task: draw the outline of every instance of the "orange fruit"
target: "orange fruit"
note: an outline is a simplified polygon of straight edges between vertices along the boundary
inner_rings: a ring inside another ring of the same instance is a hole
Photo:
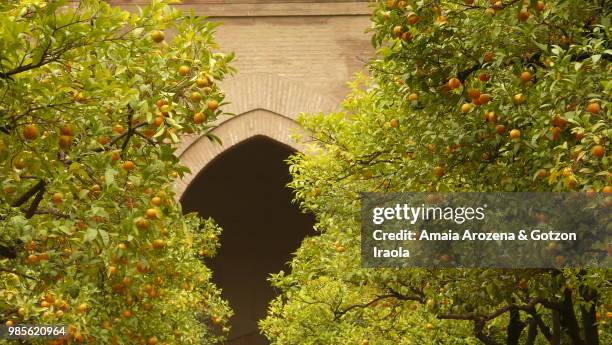
[[[438,177],[438,178],[443,176],[445,172],[444,168],[441,166],[436,166],[435,168],[434,166],[433,172],[436,177]]]
[[[134,169],[135,168],[135,164],[131,161],[127,160],[129,161],[125,161],[122,165],[122,168],[127,171],[130,171]]]
[[[410,25],[413,25],[419,22],[420,21],[420,17],[417,15],[413,13],[408,16],[407,20]]]
[[[63,135],[69,136],[73,136],[73,130],[71,125],[67,124],[66,124],[60,128],[60,134]]]
[[[513,96],[512,100],[515,105],[520,105],[524,103],[525,101],[525,96],[522,94],[520,93]]]
[[[161,31],[159,30],[155,30],[151,32],[150,36],[153,41],[157,43],[161,43],[165,38],[165,34]]]
[[[77,310],[79,313],[83,313],[87,310],[88,306],[85,304],[84,303],[80,304],[77,308]]]
[[[190,98],[192,102],[200,102],[202,98],[202,95],[198,92],[192,92]]]
[[[155,239],[152,244],[153,248],[158,249],[163,248],[165,244],[165,242],[164,241],[160,239]]]
[[[457,78],[451,78],[448,82],[447,84],[450,89],[456,89],[460,87],[461,85],[461,81]]]
[[[595,102],[592,102],[588,104],[586,108],[586,111],[593,114],[597,114],[599,113],[601,108],[599,103]]]
[[[131,311],[126,309],[127,310],[123,310],[121,316],[122,314],[122,317],[126,318],[130,318],[132,316],[132,312]]]
[[[122,134],[124,131],[124,129],[122,125],[118,124],[117,124],[115,125],[114,125],[112,130],[114,130],[112,131],[118,134]]]
[[[198,124],[202,123],[206,121],[206,117],[203,113],[199,112],[198,112],[193,115],[193,122],[197,124]]]
[[[520,130],[516,129],[512,129],[509,134],[509,135],[511,139],[516,139],[520,138],[521,134]]]
[[[480,73],[478,78],[479,78],[480,81],[485,82],[489,80],[490,78],[490,76],[488,74],[484,73]]]
[[[207,103],[207,108],[212,111],[215,111],[218,107],[218,101],[214,100],[209,100]]]
[[[518,13],[517,17],[519,21],[523,22],[527,21],[530,17],[531,15],[527,9],[523,9]]]
[[[591,153],[594,157],[601,158],[605,155],[605,150],[603,146],[599,145],[595,145],[591,150]]]
[[[98,143],[102,145],[107,145],[109,143],[109,139],[108,137],[103,135],[98,138]]]
[[[520,75],[520,79],[523,83],[527,83],[527,82],[531,81],[532,77],[531,73],[528,71],[523,71]]]
[[[59,138],[59,146],[64,149],[68,149],[72,144],[72,136],[65,135],[61,135]]]
[[[210,85],[210,81],[209,80],[207,77],[201,77],[196,80],[196,83],[197,87],[202,88],[206,87]]]
[[[59,192],[55,192],[52,196],[52,201],[57,205],[58,205],[62,202],[63,198],[63,194]]]
[[[396,26],[392,29],[393,33],[396,37],[400,37],[403,31],[402,27],[398,25],[399,26]]]
[[[493,61],[495,56],[493,52],[486,52],[483,58],[485,62],[491,62]]]
[[[156,209],[151,208],[147,209],[145,214],[147,218],[152,219],[153,219],[157,218],[157,211],[155,210]]]
[[[25,139],[30,140],[35,140],[39,135],[40,134],[38,129],[36,125],[32,124],[29,124],[24,127],[23,131],[23,135]]]
[[[157,116],[154,120],[153,124],[157,127],[158,127],[162,125],[164,121],[164,117],[162,116]]]
[[[471,99],[475,99],[479,98],[481,94],[480,90],[476,89],[469,89],[468,91],[468,95]]]
[[[612,186],[605,186],[602,190],[602,192],[608,194],[612,194]]]
[[[151,204],[155,206],[157,206],[161,205],[162,201],[162,199],[160,197],[156,196],[151,199]]]
[[[418,99],[418,95],[416,93],[412,93],[408,96],[408,100],[414,102],[412,101],[417,101]]]
[[[463,113],[466,113],[470,111],[472,107],[473,106],[469,103],[465,103],[460,107],[460,111]]]
[[[183,76],[187,76],[189,74],[190,70],[191,69],[188,66],[184,65],[181,66],[180,66],[178,71],[179,75]]]
[[[393,128],[397,128],[399,125],[399,120],[395,119],[392,119],[390,122],[390,126]]]
[[[488,94],[481,94],[478,99],[479,103],[481,104],[485,104],[487,103],[491,100],[491,96]]]

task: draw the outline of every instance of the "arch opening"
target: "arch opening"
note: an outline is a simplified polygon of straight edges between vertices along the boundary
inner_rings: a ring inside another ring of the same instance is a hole
[[[267,340],[259,333],[257,322],[265,316],[268,303],[276,294],[267,280],[270,274],[289,269],[288,263],[291,254],[298,248],[303,238],[313,234],[314,216],[303,214],[292,201],[292,191],[286,185],[291,180],[285,161],[295,150],[282,143],[263,136],[255,136],[229,148],[204,167],[193,180],[182,196],[181,201],[185,213],[197,212],[203,217],[212,217],[222,226],[221,245],[217,256],[207,262],[213,271],[213,280],[223,291],[222,295],[230,304],[235,313],[231,320],[232,327],[227,345],[252,345],[267,344]]]

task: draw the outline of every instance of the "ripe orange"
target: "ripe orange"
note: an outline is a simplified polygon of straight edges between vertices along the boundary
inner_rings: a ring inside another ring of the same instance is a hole
[[[479,76],[479,80],[483,82],[489,81],[490,77],[488,74],[484,73],[480,73]]]
[[[120,158],[120,152],[119,150],[115,150],[111,152],[111,160],[114,161],[118,161]]]
[[[595,145],[591,150],[591,153],[594,157],[601,158],[605,155],[605,150],[603,146],[599,145]]]
[[[553,124],[554,126],[562,128],[566,126],[568,122],[565,118],[562,117],[558,114],[557,113],[553,119]]]
[[[448,86],[452,91],[452,89],[456,89],[460,87],[461,85],[461,81],[457,78],[451,78],[448,82]]]
[[[198,92],[192,92],[190,98],[192,102],[200,102],[202,98],[202,95]]]
[[[162,125],[164,121],[164,117],[162,116],[157,116],[154,120],[153,124],[157,127],[158,127]]]
[[[548,171],[545,169],[539,169],[537,172],[537,177],[542,178],[546,177],[548,175]]]
[[[188,66],[184,65],[181,66],[180,66],[178,71],[179,75],[183,76],[187,76],[189,74],[190,70],[191,69]]]
[[[473,106],[469,103],[465,103],[461,105],[460,110],[462,113],[466,113],[470,111],[472,107]]]
[[[157,211],[155,210],[156,209],[151,208],[147,209],[145,214],[147,218],[152,219],[153,219],[157,218]]]
[[[542,11],[544,11],[545,7],[545,3],[542,1],[538,1],[536,5],[536,9],[541,12]]]
[[[504,133],[506,129],[504,125],[497,125],[496,128],[496,133],[500,135]]]
[[[194,114],[193,118],[193,122],[197,124],[198,124],[202,123],[206,121],[206,117],[203,113],[199,112],[198,112]]]
[[[113,266],[110,266],[108,270],[109,270],[109,274],[112,275],[116,274],[118,270],[117,271],[117,267]]]
[[[83,313],[87,310],[88,306],[85,304],[84,303],[80,304],[77,308],[77,310],[79,313]]]
[[[156,196],[151,199],[151,204],[155,206],[157,206],[161,205],[162,201],[162,199],[160,197]]]
[[[520,75],[520,80],[524,83],[529,83],[527,82],[531,81],[532,77],[531,73],[528,71],[523,71]]]
[[[408,16],[407,20],[410,25],[413,25],[419,22],[420,21],[420,17],[417,15],[413,13]]]
[[[201,77],[196,80],[196,83],[197,87],[202,88],[206,87],[210,85],[210,81],[209,80],[207,77]]]
[[[150,337],[147,341],[147,345],[156,345],[158,343],[158,339],[155,337]]]
[[[602,192],[608,194],[612,194],[612,186],[605,186],[602,190]]]
[[[153,41],[157,43],[161,43],[165,38],[165,34],[161,31],[159,30],[155,30],[151,32],[150,36]]]
[[[132,316],[132,312],[131,311],[126,309],[127,310],[123,310],[121,316],[122,314],[122,317],[126,318],[130,318]]]
[[[109,143],[109,139],[108,137],[103,135],[98,138],[98,143],[102,145],[107,145]]]
[[[393,34],[397,37],[400,37],[403,31],[402,27],[398,25],[399,26],[395,26],[392,30],[393,30]]]
[[[72,136],[65,135],[61,135],[59,138],[59,146],[64,149],[68,149],[72,144]]]
[[[144,229],[148,228],[149,223],[147,219],[141,218],[139,218],[136,222],[136,226],[140,229]]]
[[[397,128],[399,125],[399,120],[395,119],[392,119],[390,122],[390,126],[393,128]]]
[[[482,104],[486,104],[491,100],[491,96],[488,94],[481,94],[478,99],[479,103]]]
[[[212,111],[215,111],[218,107],[219,106],[218,101],[214,100],[209,100],[207,103],[207,108]]]
[[[164,247],[165,243],[164,241],[160,239],[157,239],[152,242],[152,244],[153,248],[158,249],[160,249]]]
[[[496,122],[496,116],[495,112],[491,111],[488,111],[485,115],[485,120],[488,122],[492,122],[492,123]]]
[[[134,169],[135,168],[135,164],[131,161],[127,160],[129,161],[125,161],[122,165],[122,168],[127,171],[130,171]]]
[[[59,192],[55,192],[52,196],[52,201],[57,205],[58,205],[62,202],[63,198],[63,194]]]
[[[60,134],[63,135],[69,136],[73,136],[73,130],[71,125],[67,124],[66,124],[60,128]]]
[[[15,324],[14,323],[12,320],[8,320],[8,322],[7,320],[5,324],[6,326],[7,327],[11,327]]]
[[[483,58],[485,62],[491,62],[493,61],[495,56],[493,52],[486,52]]]
[[[509,135],[511,139],[516,139],[520,138],[521,134],[520,130],[516,129],[512,129],[509,134]]]
[[[118,134],[122,134],[124,131],[124,129],[122,125],[118,124],[117,124],[115,125],[114,125],[112,130],[114,130],[112,131]]]
[[[512,100],[515,105],[520,105],[524,103],[525,101],[525,96],[522,94],[520,93],[513,96]]]
[[[417,101],[418,99],[418,95],[416,93],[412,93],[408,96],[408,100],[414,102],[412,101]]]
[[[527,9],[523,9],[518,13],[517,17],[519,21],[523,22],[527,21],[530,17],[531,15]]]
[[[23,135],[25,139],[30,140],[35,140],[39,135],[39,131],[36,125],[32,124],[29,124],[24,127],[23,131]]]
[[[444,168],[441,166],[435,166],[433,170],[434,175],[439,178],[443,176],[445,172]]]
[[[597,114],[599,113],[601,108],[599,103],[595,102],[592,102],[588,104],[586,108],[586,111],[593,114]]]
[[[468,92],[468,96],[472,99],[476,99],[480,97],[481,93],[478,89],[469,89]]]

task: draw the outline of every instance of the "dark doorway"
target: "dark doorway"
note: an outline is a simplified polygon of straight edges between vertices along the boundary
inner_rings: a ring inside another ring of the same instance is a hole
[[[257,321],[265,317],[268,303],[276,295],[266,278],[272,273],[289,269],[287,263],[305,236],[315,234],[312,229],[314,218],[301,212],[292,202],[292,192],[286,185],[291,180],[285,160],[295,151],[286,146],[261,135],[248,140],[230,149],[217,158],[198,174],[183,196],[182,201],[184,212],[197,212],[203,217],[213,217],[223,229],[220,252],[209,263],[213,273],[213,280],[223,291],[223,296],[230,304],[235,313],[231,320],[232,328],[227,345],[251,345],[268,344],[267,340],[258,332]]]

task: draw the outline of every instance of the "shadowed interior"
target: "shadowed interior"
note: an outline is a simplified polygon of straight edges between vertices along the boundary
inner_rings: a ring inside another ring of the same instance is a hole
[[[291,148],[262,136],[258,136],[234,146],[218,157],[202,170],[183,195],[182,202],[184,213],[197,212],[203,217],[212,217],[222,226],[221,247],[217,256],[208,262],[214,273],[213,280],[223,291],[223,297],[228,300],[235,314],[231,321],[232,329],[227,344],[234,345],[248,344],[252,345],[267,344],[266,338],[259,334],[257,322],[265,316],[268,303],[276,295],[267,279],[269,274],[289,269],[287,263],[305,236],[313,235],[314,217],[300,212],[297,206],[292,203],[292,192],[286,185],[290,180],[286,159],[294,152]]]

